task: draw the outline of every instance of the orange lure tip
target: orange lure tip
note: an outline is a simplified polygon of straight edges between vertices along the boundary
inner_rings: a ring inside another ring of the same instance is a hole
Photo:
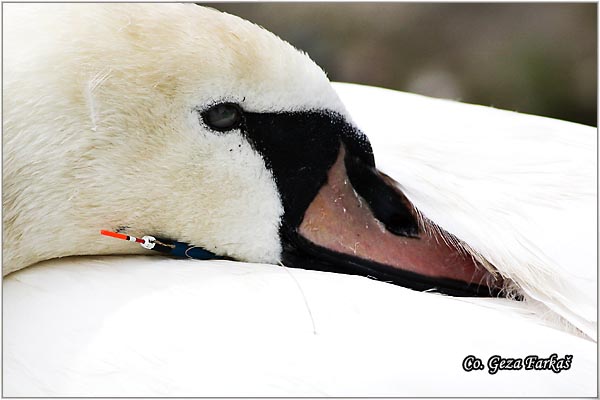
[[[105,230],[101,230],[100,233],[103,235],[120,239],[124,240],[131,241],[142,244],[143,242],[144,244],[144,239],[135,238],[135,237],[122,234],[115,232]]]
[[[105,230],[101,230],[100,232],[102,235],[116,238],[124,240],[128,240],[128,236],[126,235],[110,231]]]

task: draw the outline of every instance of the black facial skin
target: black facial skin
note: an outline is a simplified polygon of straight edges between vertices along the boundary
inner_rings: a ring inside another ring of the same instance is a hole
[[[272,171],[281,194],[285,212],[283,225],[295,230],[300,224],[305,211],[327,179],[328,171],[334,163],[339,152],[340,142],[348,149],[345,161],[350,180],[355,190],[366,200],[374,214],[391,232],[400,235],[414,237],[418,234],[418,224],[396,191],[389,187],[375,172],[375,165],[371,146],[364,134],[345,122],[342,117],[333,113],[313,112],[267,114],[245,113],[244,133],[254,148],[264,157],[267,167]]]
[[[256,113],[245,112],[239,128],[256,151],[263,156],[267,167],[272,171],[280,194],[284,209],[283,222],[279,232],[283,243],[283,261],[285,266],[365,276],[418,290],[433,290],[455,296],[498,296],[498,291],[487,287],[451,279],[435,279],[352,256],[334,252],[314,244],[301,237],[297,231],[306,210],[321,188],[326,183],[329,169],[335,164],[342,143],[346,150],[345,164],[351,184],[357,192],[368,204],[375,217],[392,233],[418,240],[419,226],[406,204],[406,199],[398,192],[389,187],[375,171],[374,157],[369,141],[363,133],[346,122],[340,115],[331,112],[308,111],[304,112]]]
[[[266,165],[272,172],[279,190],[284,208],[283,226],[294,229],[300,225],[305,211],[327,180],[327,174],[337,158],[340,144],[339,133],[349,128],[338,118],[333,118],[329,114],[311,112],[301,113],[245,113],[245,123],[242,129],[249,142],[265,160]],[[329,127],[331,133],[323,134],[323,126]]]

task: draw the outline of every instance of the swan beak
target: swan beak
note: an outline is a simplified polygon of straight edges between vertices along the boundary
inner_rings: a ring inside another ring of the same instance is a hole
[[[419,216],[415,209],[398,188],[397,183],[371,165],[348,151],[346,146],[342,144],[335,162],[328,172],[327,181],[320,189],[306,210],[293,238],[284,252],[284,260],[292,265],[313,269],[363,275],[376,279],[394,283],[417,290],[433,290],[454,296],[498,296],[503,284],[465,252],[454,247],[442,231],[429,223],[429,230],[426,222],[419,224]]]
[[[282,260],[286,266],[366,276],[418,290],[434,290],[456,296],[498,296],[502,283],[464,252],[448,244],[454,239],[431,223],[419,218],[418,212],[398,188],[398,184],[375,168],[375,160],[368,138],[341,115],[319,112],[290,112],[286,113],[245,113],[245,134],[255,149],[264,157],[266,164],[273,172],[285,211],[280,229]]]

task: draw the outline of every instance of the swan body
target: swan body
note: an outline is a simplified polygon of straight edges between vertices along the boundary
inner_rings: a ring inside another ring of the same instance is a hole
[[[358,126],[369,134],[380,169],[398,181],[408,198],[429,218],[457,237],[462,238],[474,252],[493,264],[504,274],[514,280],[526,295],[531,306],[540,308],[539,313],[567,327],[557,316],[561,316],[595,340],[597,333],[597,222],[596,162],[597,132],[595,128],[553,119],[388,90],[348,84],[336,84],[336,88]]]
[[[5,9],[5,84],[3,188],[4,394],[18,396],[237,396],[241,395],[430,396],[538,395],[595,396],[597,313],[595,129],[577,124],[364,86],[334,83],[305,55],[265,30],[233,16],[189,4],[9,4]],[[138,256],[148,250],[98,237],[99,229],[112,229],[138,236],[153,234],[186,242],[238,260],[202,262]],[[462,362],[470,354],[487,361],[491,356],[547,358],[573,356],[565,371],[463,371]],[[209,116],[238,115],[238,123],[221,130]],[[446,297],[428,291],[457,295],[508,294],[507,298]],[[350,276],[281,266],[364,275],[401,286]]]
[[[596,396],[596,343],[543,324],[523,303],[502,299],[467,299],[434,295],[354,276],[239,262],[178,260],[142,256],[79,258],[47,261],[4,278],[4,356],[3,383],[5,396],[228,396],[482,396]],[[472,354],[486,363],[494,355],[521,359],[533,354],[547,359],[552,354],[573,356],[572,367],[557,374],[548,370],[502,370],[491,376],[488,369],[466,372],[462,368],[463,359]]]

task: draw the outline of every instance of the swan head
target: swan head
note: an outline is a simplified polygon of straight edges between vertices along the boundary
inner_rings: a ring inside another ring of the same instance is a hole
[[[418,289],[437,288],[451,294],[487,294],[486,273],[470,258],[444,242],[440,230],[430,229],[391,179],[378,171],[367,136],[355,126],[324,73],[309,57],[262,28],[234,16],[189,4],[114,4],[12,5],[7,10],[5,93],[8,100],[5,122],[5,274],[44,259],[73,255],[144,252],[135,246],[98,237],[99,229],[112,229],[139,236],[148,234],[186,242],[235,259],[366,275]]]

